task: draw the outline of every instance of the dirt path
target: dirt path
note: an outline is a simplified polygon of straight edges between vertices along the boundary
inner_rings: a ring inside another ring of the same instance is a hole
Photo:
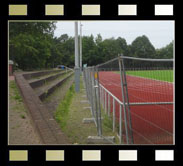
[[[18,89],[14,80],[10,78],[9,83],[9,127],[8,125],[9,131],[9,144],[12,145],[18,144],[20,145],[41,144],[41,142],[39,137],[35,131],[31,123],[31,120],[25,107],[21,97]]]

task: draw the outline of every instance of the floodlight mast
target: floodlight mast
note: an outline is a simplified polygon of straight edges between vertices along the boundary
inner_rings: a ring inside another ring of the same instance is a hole
[[[79,62],[78,49],[78,23],[79,22],[75,21],[75,67],[79,67]]]
[[[75,91],[78,92],[80,91],[80,67],[79,69],[80,64],[79,60],[79,56],[78,53],[79,55],[78,48],[78,23],[79,22],[75,21]]]
[[[83,26],[80,21],[80,68],[82,72],[82,26]]]

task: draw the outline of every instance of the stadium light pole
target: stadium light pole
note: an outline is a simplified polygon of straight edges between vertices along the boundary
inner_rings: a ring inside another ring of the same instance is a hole
[[[80,74],[79,61],[79,57],[78,52],[79,54],[78,49],[78,23],[79,22],[75,21],[75,91],[78,92],[80,91]]]
[[[82,26],[83,26],[80,21],[80,68],[82,72]]]

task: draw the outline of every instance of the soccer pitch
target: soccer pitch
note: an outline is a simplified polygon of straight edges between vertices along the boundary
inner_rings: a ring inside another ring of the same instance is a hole
[[[173,70],[143,70],[137,71],[133,70],[135,71],[126,71],[126,74],[129,75],[142,77],[147,78],[158,80],[162,81],[173,82]]]

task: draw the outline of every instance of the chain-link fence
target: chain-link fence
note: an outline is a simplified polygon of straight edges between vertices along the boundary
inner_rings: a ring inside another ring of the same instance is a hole
[[[174,122],[174,109],[173,90],[174,86],[173,71],[173,59],[149,59],[120,56],[105,63],[92,67],[84,68],[84,79],[87,93],[87,97],[91,105],[92,114],[94,118],[97,127],[98,135],[102,137],[105,133],[104,129],[106,126],[111,129],[111,131],[115,136],[115,132],[119,140],[117,143],[124,144],[173,144],[174,140],[174,130],[173,126]]]

